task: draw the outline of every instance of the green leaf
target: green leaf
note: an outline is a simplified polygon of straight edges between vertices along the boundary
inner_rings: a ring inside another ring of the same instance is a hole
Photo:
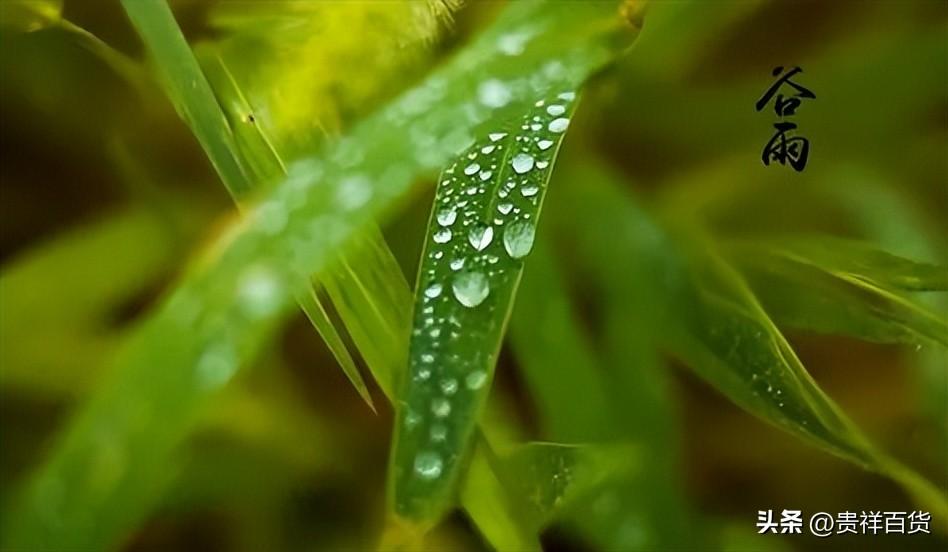
[[[654,223],[646,212],[637,208],[608,173],[590,168],[585,172],[584,194],[573,196],[574,204],[585,200],[584,212],[596,212],[602,220],[639,220],[611,234],[616,258],[638,259],[652,267],[653,277],[641,283],[653,297],[663,298],[655,310],[662,314],[653,322],[660,327],[665,345],[701,376],[739,406],[826,451],[893,478],[904,486],[915,498],[934,511],[946,510],[945,500],[933,486],[871,445],[808,374],[783,336],[773,323],[739,274],[716,254],[716,246],[693,230],[669,231]]]
[[[565,512],[579,504],[582,499],[616,483],[626,477],[640,466],[641,451],[635,446],[624,444],[573,445],[553,443],[527,443],[500,453],[495,463],[508,498],[515,506],[520,524],[537,533]]]
[[[457,474],[466,456],[477,419],[488,392],[496,359],[525,258],[533,247],[536,224],[557,151],[573,111],[575,92],[553,86],[553,94],[540,99],[520,117],[499,125],[463,153],[442,173],[436,194],[418,278],[412,335],[409,352],[409,378],[398,391],[399,407],[392,458],[393,498],[396,513],[423,522],[434,521],[449,507]],[[508,89],[501,81],[487,81],[480,89],[488,102],[507,102]]]
[[[117,343],[119,328],[110,328],[117,313],[125,304],[158,282],[160,275],[169,272],[174,261],[182,251],[181,228],[173,227],[153,213],[142,209],[128,209],[106,216],[100,221],[80,226],[44,242],[5,264],[0,277],[0,384],[4,388],[16,388],[33,393],[41,391],[71,395],[85,393],[95,380],[96,367]],[[101,259],[91,268],[88,259]],[[69,277],[63,278],[64,267],[68,267]],[[57,347],[47,346],[52,341],[59,343]]]
[[[106,549],[128,533],[146,515],[165,482],[165,470],[172,453],[189,432],[195,413],[256,356],[291,306],[290,296],[309,287],[309,277],[330,265],[339,247],[373,220],[391,211],[420,172],[441,166],[469,144],[478,128],[498,115],[502,109],[477,102],[475,91],[482,82],[491,78],[507,80],[511,106],[535,101],[539,90],[576,87],[621,52],[633,36],[617,17],[614,4],[512,3],[483,36],[421,84],[351,130],[346,137],[319,155],[288,164],[288,176],[263,202],[226,233],[128,341],[96,395],[79,410],[4,520],[4,546],[13,549],[58,548]],[[516,36],[523,50],[498,49],[499,37]],[[130,8],[151,3],[127,1]],[[142,16],[142,27],[154,25]]]
[[[523,517],[511,500],[503,479],[498,475],[498,471],[492,463],[493,452],[486,446],[486,442],[479,442],[475,448],[460,493],[460,498],[468,515],[474,522],[484,538],[497,550],[542,551],[537,533],[522,523]]]
[[[789,326],[824,333],[849,335],[870,341],[918,345],[934,343],[948,345],[948,326],[943,317],[931,312],[902,290],[940,289],[948,271],[939,267],[917,263],[889,255],[861,245],[856,246],[841,240],[826,240],[826,243],[793,244],[777,243],[736,243],[728,247],[727,253],[746,275],[767,312]]]
[[[948,291],[948,267],[913,261],[880,250],[867,243],[828,236],[810,236],[776,240],[772,245],[775,254],[800,264],[806,264],[840,279],[869,290],[885,288],[906,291]]]
[[[156,62],[156,68],[166,88],[169,97],[178,112],[192,130],[230,193],[236,200],[250,190],[253,184],[236,153],[237,149],[233,130],[217,102],[212,89],[179,28],[170,9],[164,0],[122,0],[122,5]]]

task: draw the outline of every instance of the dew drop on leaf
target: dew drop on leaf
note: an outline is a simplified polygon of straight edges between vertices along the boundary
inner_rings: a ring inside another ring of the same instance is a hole
[[[469,243],[478,251],[482,251],[491,243],[493,236],[493,228],[482,224],[477,224],[472,227],[469,233]]]
[[[426,297],[431,298],[435,298],[441,295],[442,289],[442,285],[439,283],[435,283],[425,289],[424,293]]]
[[[457,217],[457,212],[453,209],[444,209],[439,211],[436,218],[438,223],[442,226],[451,226],[455,221]]]
[[[489,293],[489,285],[485,275],[476,271],[474,272],[466,272],[458,274],[453,281],[452,288],[455,298],[464,306],[471,308],[475,307],[482,303]]]
[[[436,416],[442,418],[446,417],[450,415],[451,409],[451,402],[444,398],[437,398],[432,401],[432,413]]]
[[[483,386],[486,381],[487,377],[487,373],[481,370],[476,371],[472,372],[465,378],[465,384],[468,389],[472,390],[476,390]]]
[[[523,153],[519,153],[512,159],[511,164],[514,170],[518,174],[523,174],[533,169],[535,160],[531,155]]]
[[[446,228],[442,228],[436,232],[433,236],[433,240],[437,243],[442,244],[447,242],[451,240],[452,236],[451,230]]]
[[[505,230],[503,237],[503,241],[505,249],[510,257],[514,259],[520,259],[529,254],[533,246],[535,234],[535,230],[533,225],[524,221],[519,221],[509,225]]]
[[[511,93],[509,87],[501,81],[496,79],[491,79],[482,83],[478,88],[478,98],[481,103],[487,107],[496,108],[502,107],[511,101]]]
[[[565,131],[568,127],[569,123],[569,119],[560,117],[550,122],[548,126],[548,131],[556,133],[561,133]]]
[[[414,463],[414,470],[421,478],[430,480],[438,478],[442,474],[443,464],[441,457],[435,452],[426,451],[418,454]]]
[[[472,163],[466,166],[464,170],[464,174],[469,176],[477,173],[480,169],[480,165],[477,163]]]

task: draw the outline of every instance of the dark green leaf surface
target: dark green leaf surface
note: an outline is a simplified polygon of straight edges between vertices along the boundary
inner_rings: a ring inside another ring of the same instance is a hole
[[[455,480],[466,455],[478,416],[491,384],[493,369],[525,258],[532,250],[538,217],[557,151],[573,111],[575,92],[563,86],[551,86],[553,94],[540,97],[523,116],[499,125],[459,156],[441,175],[428,229],[428,236],[419,273],[409,360],[409,379],[401,386],[392,464],[395,511],[403,516],[424,521],[434,520],[449,506]],[[489,80],[482,87],[482,102],[507,103],[510,90],[501,81]]]

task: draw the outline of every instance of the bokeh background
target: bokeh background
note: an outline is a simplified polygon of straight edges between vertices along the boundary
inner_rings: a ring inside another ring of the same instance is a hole
[[[593,80],[578,111],[549,194],[550,210],[558,210],[557,184],[581,188],[588,164],[605,165],[647,209],[720,235],[743,237],[794,231],[863,237],[908,258],[945,264],[948,229],[948,3],[939,0],[838,2],[660,1],[651,2],[639,40],[617,65]],[[60,429],[105,374],[111,353],[186,268],[186,264],[237,217],[231,201],[197,143],[149,75],[141,45],[117,2],[64,0],[63,17],[128,58],[110,59],[75,28],[5,26],[0,33],[0,375],[0,485],[7,508],[21,482],[44,460]],[[201,415],[196,431],[168,468],[169,482],[158,507],[121,545],[122,550],[360,550],[372,547],[381,530],[392,410],[380,400],[377,415],[366,407],[302,314],[293,317],[250,369],[242,373]],[[912,510],[916,508],[895,484],[824,453],[743,412],[669,355],[661,361],[668,399],[664,416],[647,421],[670,434],[686,507],[723,537],[706,546],[781,550],[944,549],[945,520],[934,520],[941,536],[753,538],[757,509],[797,508],[805,511]],[[278,82],[289,108],[272,112],[274,123],[296,125],[291,146],[302,153],[346,129],[452,55],[494,17],[501,3],[471,1],[417,44],[401,44],[396,21],[374,21],[367,37],[346,32],[356,2],[325,3],[340,15],[267,42],[280,28],[247,27],[228,2],[187,0],[170,3],[191,44],[216,44],[243,64],[237,78],[252,88]],[[870,437],[946,490],[948,442],[944,352],[787,330],[788,337],[812,375]],[[804,173],[759,162],[776,117],[753,109],[777,64],[804,69],[795,79],[818,96],[799,107],[795,120],[812,145]],[[431,175],[383,228],[410,282],[414,279],[436,175]],[[491,400],[525,438],[544,438],[513,347],[503,348]],[[584,284],[583,268],[567,268],[569,289],[592,342],[605,331],[597,321],[603,296]],[[479,550],[485,547],[469,520],[457,513],[438,529],[432,542],[439,549]],[[547,550],[584,550],[591,546],[565,527],[555,526],[542,536]],[[404,50],[390,60],[378,58],[371,74],[358,66],[367,41]],[[576,242],[550,240],[566,266]],[[287,70],[282,51],[303,52],[305,62]]]

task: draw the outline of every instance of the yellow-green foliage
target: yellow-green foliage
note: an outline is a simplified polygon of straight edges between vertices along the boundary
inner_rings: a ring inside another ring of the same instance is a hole
[[[461,0],[395,1],[356,1],[339,2],[269,2],[265,3],[225,2],[218,5],[212,16],[212,23],[227,36],[220,44],[220,54],[255,110],[253,118],[267,130],[276,129],[289,140],[291,146],[311,142],[314,130],[332,134],[338,132],[353,115],[365,111],[386,92],[396,88],[427,54],[429,45],[438,39],[442,27],[450,22],[451,13],[461,4]],[[254,83],[268,83],[264,89],[254,88]]]

